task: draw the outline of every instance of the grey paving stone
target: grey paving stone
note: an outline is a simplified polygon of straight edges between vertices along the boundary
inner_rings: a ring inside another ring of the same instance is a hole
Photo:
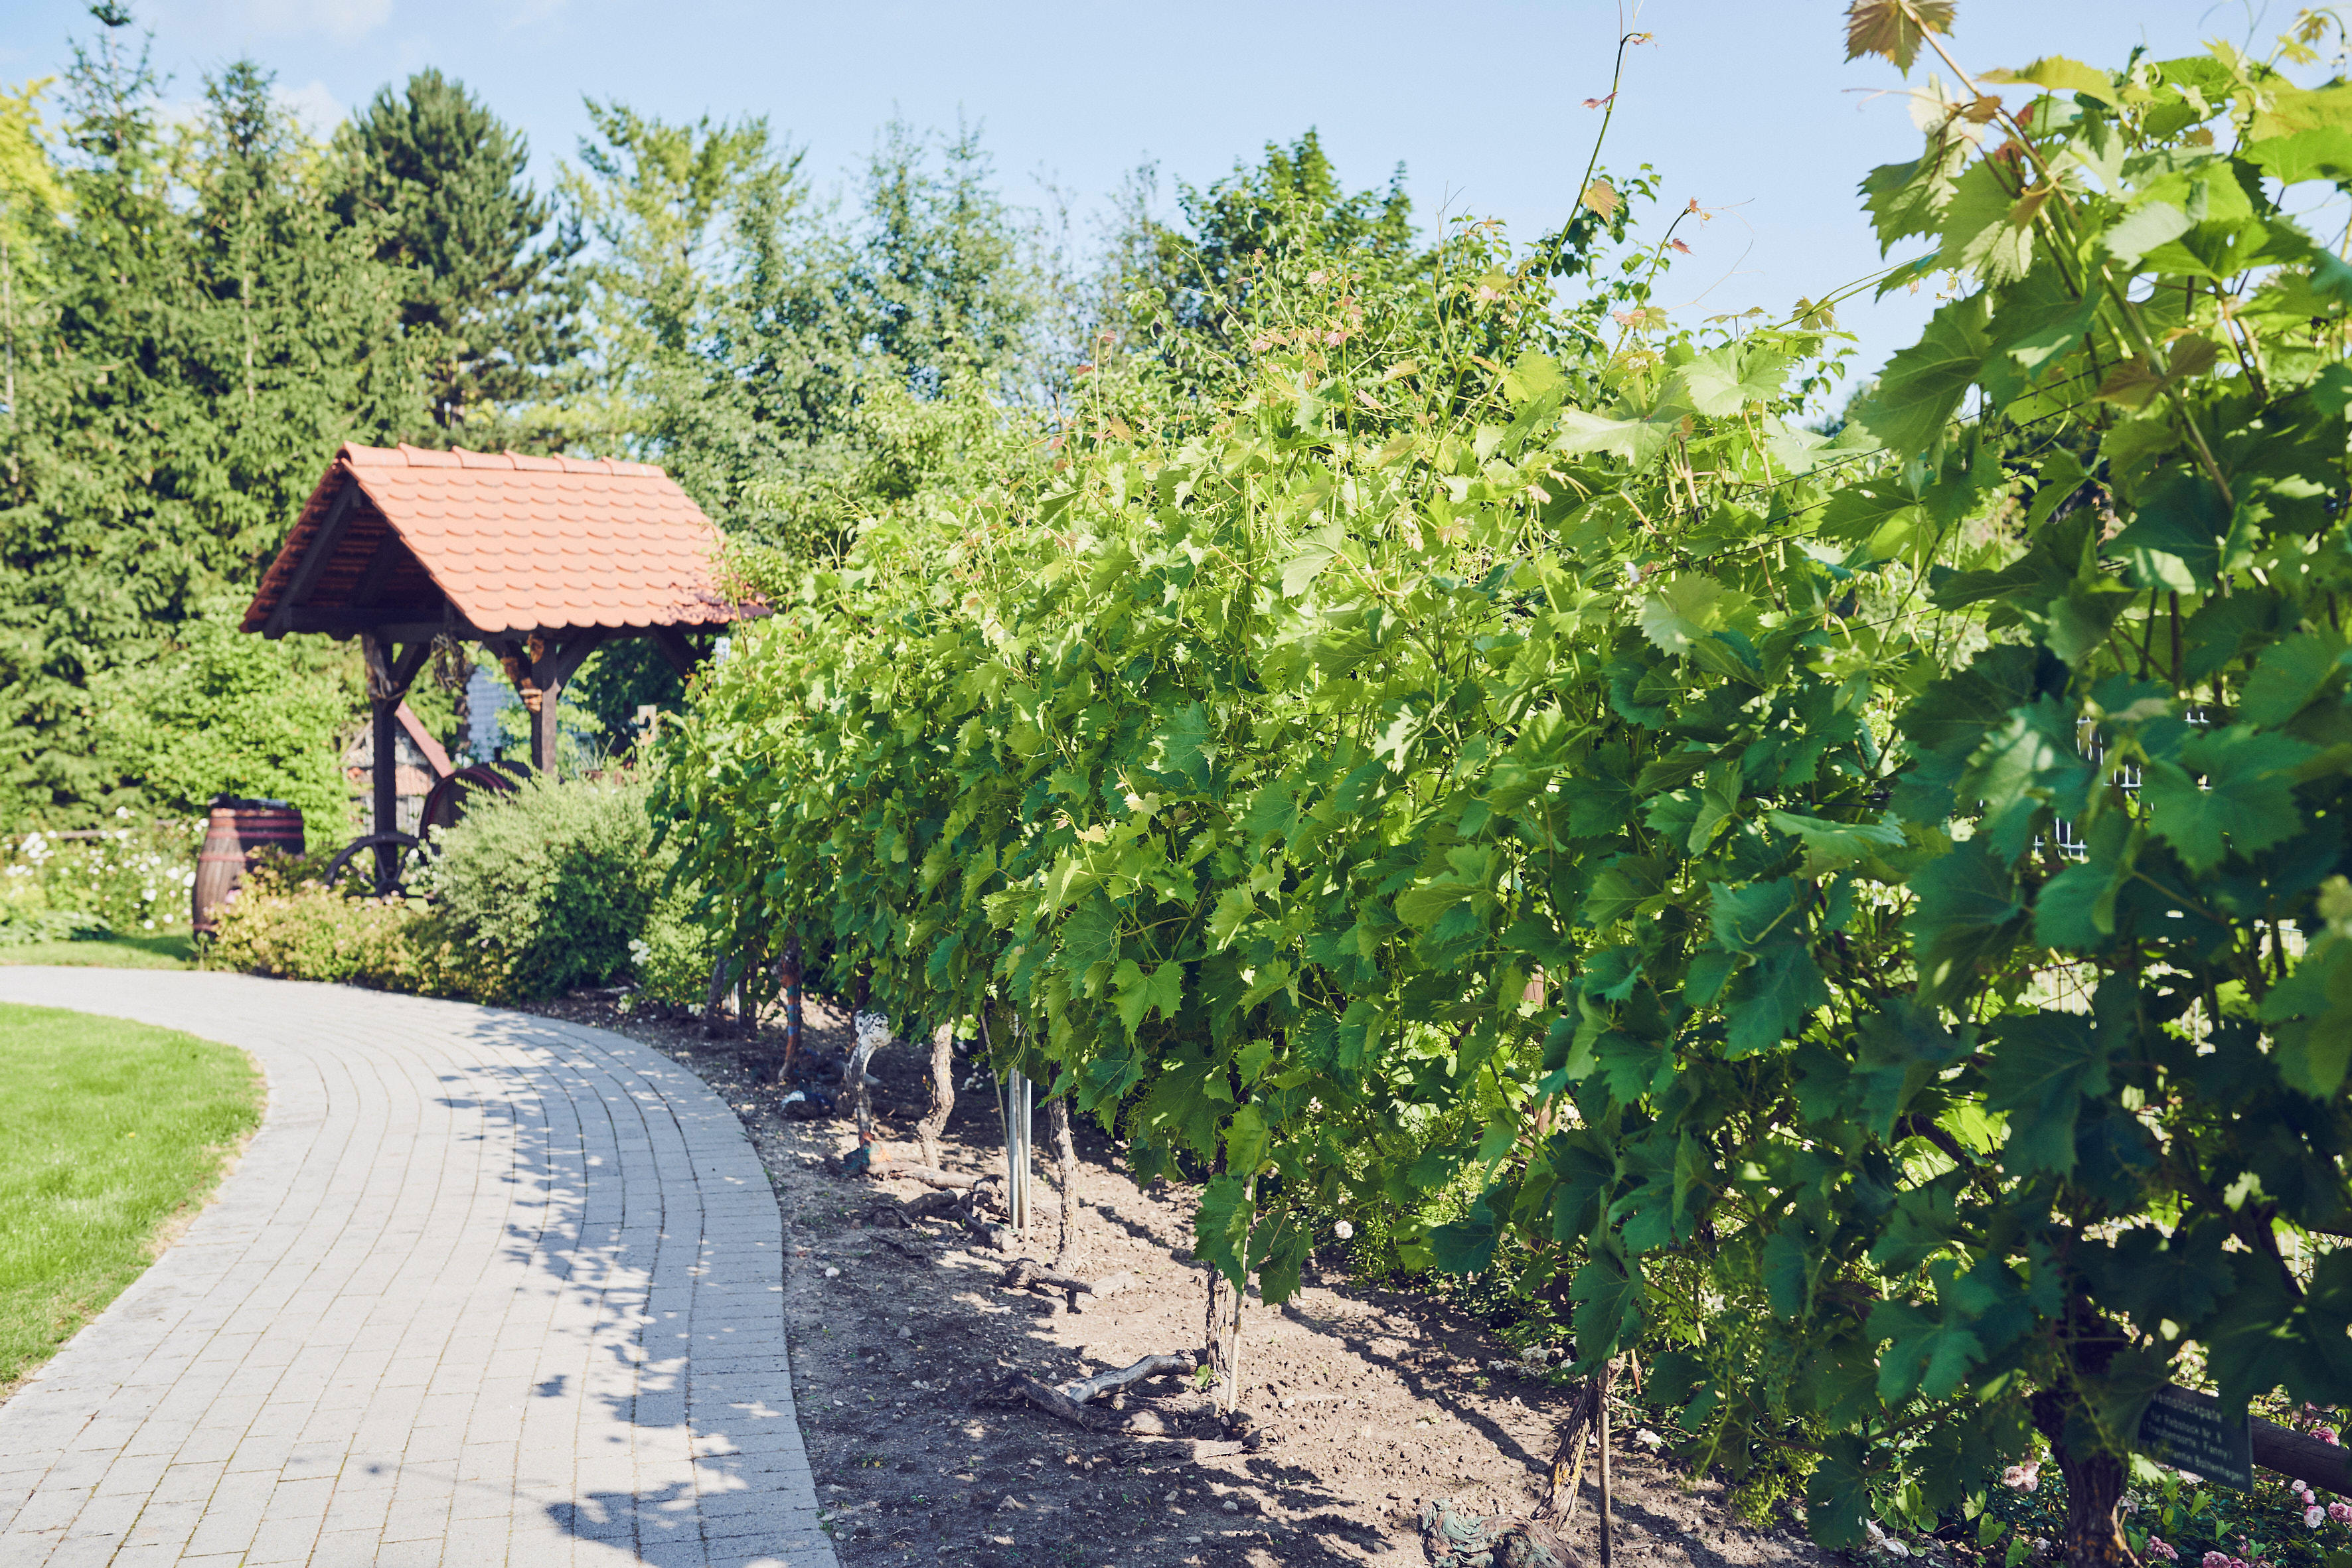
[[[246,1160],[184,1237],[0,1410],[0,1562],[144,1563],[753,1563],[837,1568],[829,1542],[816,1531],[783,1342],[781,1228],[764,1174],[732,1114],[696,1078],[634,1042],[599,1031],[455,1004],[230,975],[19,969],[0,972],[0,1000],[71,1008],[183,1029],[247,1049],[268,1076],[270,1109]]]

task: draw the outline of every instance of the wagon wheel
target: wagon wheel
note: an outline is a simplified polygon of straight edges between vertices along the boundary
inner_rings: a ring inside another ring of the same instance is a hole
[[[403,891],[403,874],[411,852],[420,848],[420,841],[413,836],[398,833],[366,835],[352,841],[330,862],[324,876],[325,884],[331,889],[337,887],[356,858],[364,852],[390,849],[395,852],[391,858],[390,876],[383,875],[381,858],[373,890],[375,896],[382,897]]]

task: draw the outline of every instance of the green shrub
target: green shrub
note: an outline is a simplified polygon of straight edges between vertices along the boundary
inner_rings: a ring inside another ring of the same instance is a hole
[[[498,1000],[508,993],[504,971],[457,950],[423,900],[362,896],[355,882],[332,890],[320,879],[328,854],[290,857],[271,849],[257,855],[242,883],[219,911],[216,935],[201,952],[203,965],[284,978],[358,984],[410,994]]]
[[[505,977],[500,986],[517,996],[537,997],[607,981],[632,967],[632,943],[646,932],[662,889],[668,856],[656,854],[643,782],[559,782],[535,777],[511,796],[475,803],[461,822],[436,837],[436,855],[421,880],[442,938],[471,963]]]
[[[638,999],[681,1007],[704,1001],[719,947],[719,934],[695,918],[696,897],[690,890],[679,888],[658,898],[641,932],[629,944],[629,968],[638,986]]]
[[[340,836],[350,817],[349,787],[341,772],[338,736],[355,719],[359,695],[349,684],[349,655],[299,638],[274,641],[242,633],[226,614],[184,624],[148,660],[107,671],[92,681],[98,750],[108,770],[136,789],[156,811],[200,816],[214,795],[226,794],[283,799],[301,809],[310,836],[325,840]]]
[[[77,929],[133,932],[185,929],[195,855],[203,826],[201,821],[139,816],[124,806],[102,828],[83,829],[72,837],[38,830],[8,840],[0,858],[0,922],[26,931],[55,928],[63,921]],[[58,940],[53,934],[23,938],[28,941]]]

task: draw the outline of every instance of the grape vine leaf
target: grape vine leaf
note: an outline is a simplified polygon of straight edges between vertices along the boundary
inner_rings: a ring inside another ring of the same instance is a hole
[[[1194,1223],[1197,1254],[1220,1270],[1237,1289],[1245,1283],[1244,1247],[1255,1211],[1244,1179],[1235,1174],[1222,1172],[1211,1177],[1199,1202]]]
[[[1947,303],[1935,313],[1918,342],[1895,353],[1884,368],[1877,389],[1856,414],[1857,422],[1886,447],[1901,452],[1927,452],[1936,446],[1979,373],[1987,354],[1986,308],[1981,296],[1972,295]]]
[[[1647,1295],[1636,1263],[1630,1268],[1607,1249],[1598,1249],[1574,1277],[1570,1294],[1575,1304],[1571,1319],[1580,1367],[1598,1367],[1633,1338],[1643,1319]]]
[[[1478,1274],[1491,1266],[1499,1239],[1498,1227],[1486,1196],[1481,1194],[1464,1220],[1438,1226],[1428,1233],[1427,1245],[1436,1267],[1444,1273]]]
[[[1767,402],[1779,395],[1790,362],[1787,356],[1769,351],[1741,351],[1735,345],[1727,345],[1700,355],[1675,374],[1691,407],[1702,416],[1719,417],[1736,415],[1751,403]]]
[[[2119,100],[2109,73],[2063,56],[2045,56],[2017,70],[1995,69],[1982,73],[1979,81],[2039,86],[2053,93],[2069,92],[2084,94],[2114,107]]]
[[[1643,601],[1639,621],[1644,636],[1655,646],[1671,656],[1691,653],[1700,640],[1723,626],[1734,597],[1722,584],[1701,574],[1686,573],[1676,577]]]
[[[2193,872],[2202,875],[2220,864],[2231,849],[2248,856],[2294,837],[2305,825],[2293,794],[2295,769],[2315,753],[2315,747],[2288,736],[2263,732],[2242,722],[2220,731],[2192,735],[2180,744],[2178,762],[2152,756],[2143,767],[2142,799],[2150,809],[2150,828],[2172,846]]]
[[[1954,0],[1854,0],[1847,14],[1846,59],[1851,60],[1870,53],[1883,56],[1906,73],[1927,33],[1949,34],[1955,10]]]
[[[2026,911],[2015,897],[2008,871],[1980,839],[1959,844],[1914,874],[1910,883],[1918,901],[1904,924],[1914,943],[1919,1002],[1932,1006],[1961,995],[1973,982],[1979,964],[2012,941]]]
[[[1985,1069],[1988,1107],[2010,1113],[2001,1160],[2006,1170],[2020,1175],[2045,1170],[2063,1175],[2076,1163],[2075,1130],[2084,1099],[2104,1094],[2108,1088],[2107,1048],[2084,1016],[2041,1011],[2002,1019]]]

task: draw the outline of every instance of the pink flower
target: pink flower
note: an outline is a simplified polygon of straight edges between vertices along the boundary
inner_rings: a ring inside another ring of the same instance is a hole
[[[2200,1568],[2230,1568],[2233,1560],[2219,1551],[2210,1551],[2203,1554],[2200,1563]]]
[[[2352,1522],[2352,1504],[2340,1500],[2327,1504],[2327,1512],[2330,1518],[2338,1522]]]
[[[2150,1535],[2147,1539],[2146,1548],[2148,1554],[2170,1562],[2177,1561],[2179,1554],[2177,1550],[2158,1536]]]
[[[2001,1476],[2003,1484],[2019,1490],[2032,1492],[2038,1489],[2038,1461],[2008,1466]]]
[[[2340,1446],[2339,1437],[2336,1432],[2323,1426],[2315,1430],[2313,1435],[2323,1442],[2331,1446]]]
[[[2326,1511],[2318,1506],[2309,1506],[2305,1509],[2303,1517],[2305,1528],[2317,1529],[2326,1519]]]

